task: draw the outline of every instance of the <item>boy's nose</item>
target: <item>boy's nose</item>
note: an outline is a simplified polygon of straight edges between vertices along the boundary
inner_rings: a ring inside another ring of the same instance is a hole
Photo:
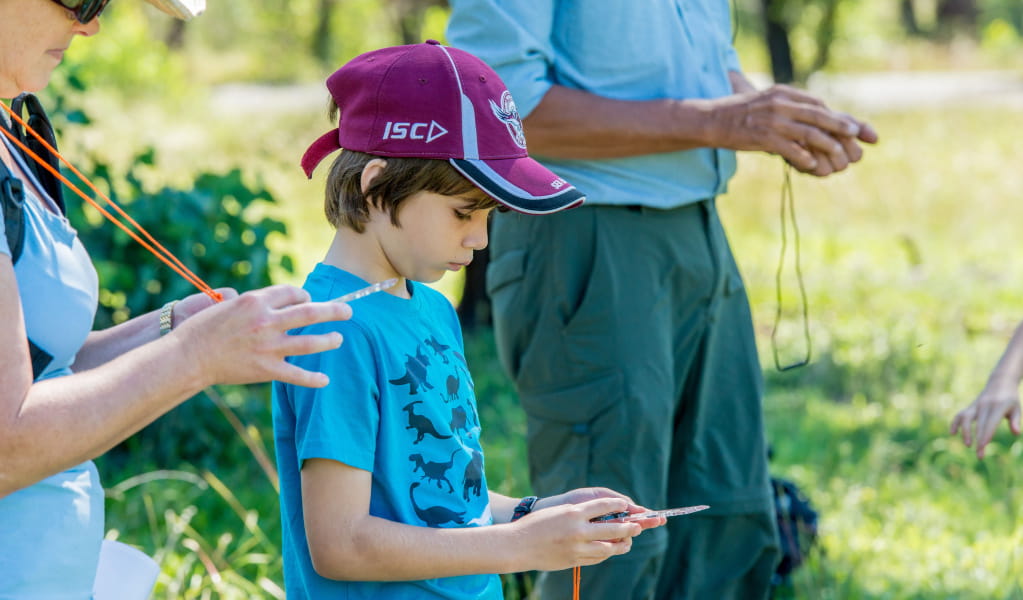
[[[481,250],[487,247],[488,243],[488,235],[487,220],[483,218],[482,223],[473,228],[464,241],[464,246],[476,250]]]

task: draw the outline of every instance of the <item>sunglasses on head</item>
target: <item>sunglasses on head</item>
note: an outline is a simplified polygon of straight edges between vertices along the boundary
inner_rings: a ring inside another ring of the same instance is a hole
[[[71,12],[76,20],[84,24],[89,22],[99,16],[106,7],[110,0],[51,0],[55,3],[61,6]]]

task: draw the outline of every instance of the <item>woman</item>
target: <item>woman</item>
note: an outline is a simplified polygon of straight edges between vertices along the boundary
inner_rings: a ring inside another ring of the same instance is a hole
[[[202,294],[191,295],[166,310],[146,314],[104,331],[90,332],[98,296],[96,273],[75,233],[6,138],[0,138],[0,161],[24,183],[26,243],[15,266],[5,235],[0,235],[0,598],[89,599],[103,532],[103,495],[91,460],[207,386],[217,383],[253,383],[275,379],[315,387],[326,385],[327,376],[288,365],[285,356],[332,350],[342,343],[338,334],[289,336],[288,330],[317,322],[349,318],[351,309],[339,303],[310,303],[306,292],[289,286],[275,286],[239,295],[232,290],[220,290],[226,300],[218,305]],[[9,99],[22,92],[42,90],[74,37],[95,35],[100,29],[97,12],[107,4],[101,0],[0,0],[0,97]],[[26,339],[30,339],[54,357],[49,366],[34,382]],[[164,329],[170,332],[161,336],[160,312],[164,312]]]

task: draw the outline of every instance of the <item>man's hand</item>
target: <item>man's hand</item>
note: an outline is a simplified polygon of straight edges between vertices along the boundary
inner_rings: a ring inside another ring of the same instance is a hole
[[[846,114],[831,110],[823,102],[807,93],[785,85],[776,85],[766,90],[740,93],[712,101],[712,145],[737,150],[757,150],[778,154],[800,171],[818,176],[824,176],[843,170],[863,156],[859,142],[876,143],[878,136],[871,126]]]

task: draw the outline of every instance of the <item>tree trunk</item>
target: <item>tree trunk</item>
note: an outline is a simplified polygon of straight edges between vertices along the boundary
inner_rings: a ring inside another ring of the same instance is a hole
[[[332,37],[332,18],[333,10],[337,3],[337,0],[320,0],[318,13],[319,19],[317,26],[312,39],[311,49],[312,53],[318,60],[321,64],[330,65],[330,44]]]
[[[795,78],[795,73],[791,49],[788,34],[788,26],[783,17],[783,10],[784,0],[761,0],[762,13],[765,27],[765,39],[770,59],[773,79],[777,83],[791,83]]]
[[[939,23],[950,23],[966,28],[975,28],[977,24],[979,15],[979,11],[976,0],[940,0],[937,6],[936,15]]]
[[[165,37],[165,42],[166,46],[172,49],[177,50],[181,49],[184,45],[185,22],[181,20],[173,19]]]
[[[906,33],[912,36],[918,36],[922,34],[916,14],[913,0],[900,0],[900,21]]]
[[[821,69],[827,64],[830,58],[830,48],[834,40],[836,28],[839,0],[827,0],[821,20],[819,24],[815,35],[816,41],[816,55],[809,72],[812,73]]]

